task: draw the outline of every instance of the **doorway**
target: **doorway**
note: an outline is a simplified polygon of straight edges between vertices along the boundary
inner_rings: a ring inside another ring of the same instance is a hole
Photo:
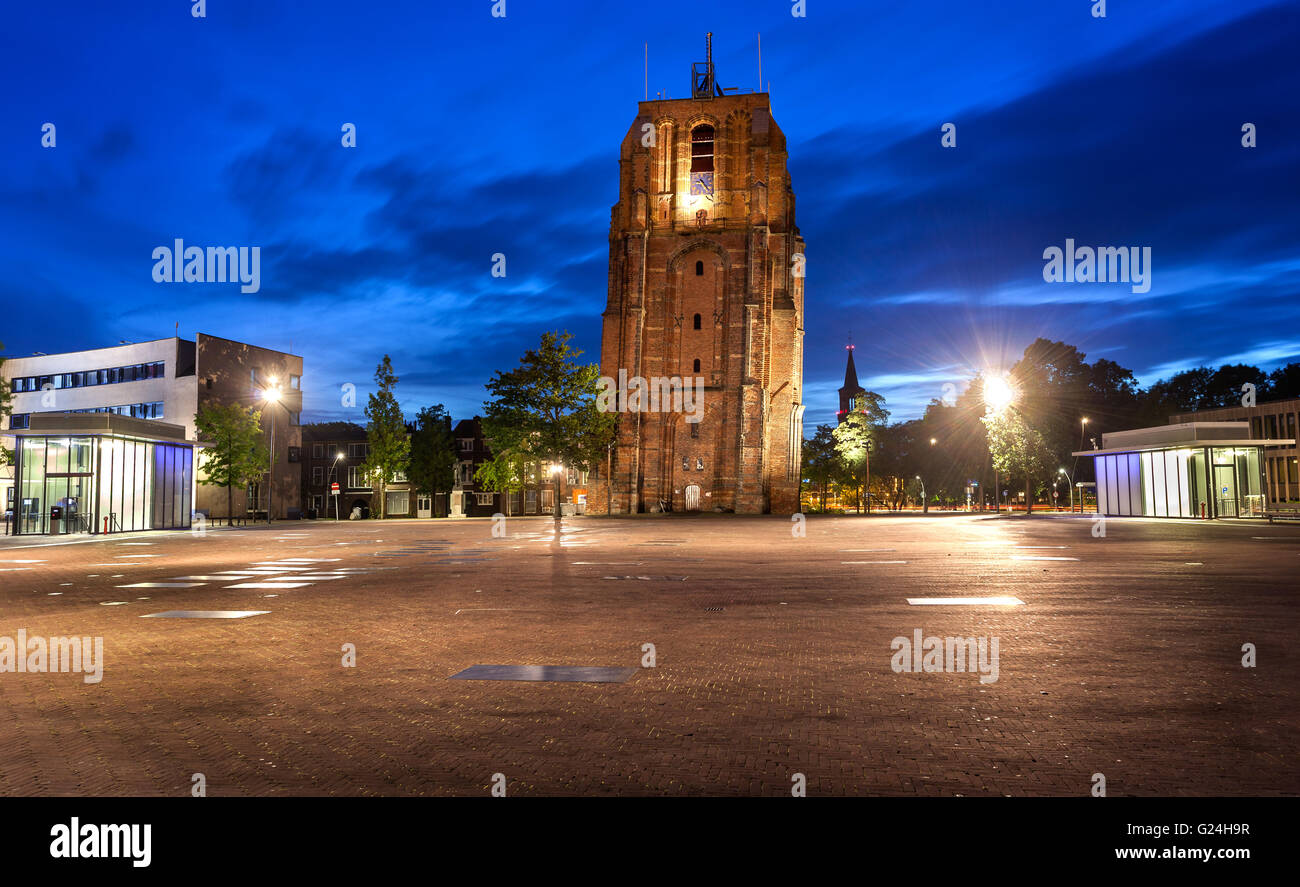
[[[1235,470],[1232,465],[1214,465],[1214,492],[1217,502],[1217,517],[1236,517],[1238,513]]]
[[[417,518],[432,518],[432,500],[431,496],[425,495],[417,495]]]
[[[697,484],[688,484],[685,488],[685,507],[687,511],[700,511],[700,505],[701,487]]]

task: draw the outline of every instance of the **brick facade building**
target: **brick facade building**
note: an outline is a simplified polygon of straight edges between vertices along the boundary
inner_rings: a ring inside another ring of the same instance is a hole
[[[787,169],[786,139],[773,119],[767,93],[725,94],[715,83],[710,50],[708,63],[694,65],[691,99],[643,101],[621,147],[619,201],[612,209],[607,307],[603,315],[601,374],[644,379],[654,388],[661,379],[699,380],[704,404],[697,423],[684,411],[634,409],[631,399],[622,402],[617,439],[608,459],[600,462],[587,504],[589,513],[658,511],[661,502],[676,510],[717,510],[750,513],[798,511],[802,433],[803,241],[795,224],[795,199]]]

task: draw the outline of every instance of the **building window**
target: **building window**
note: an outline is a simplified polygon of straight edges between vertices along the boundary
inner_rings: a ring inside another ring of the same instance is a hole
[[[300,390],[300,383],[301,377],[297,375],[290,374],[289,378],[290,382],[290,388],[294,390]]]
[[[697,261],[696,263],[695,270],[696,276],[703,276],[704,272],[704,265],[703,261]],[[698,325],[698,319],[699,315],[696,315]],[[700,328],[697,324],[696,329]]]
[[[301,448],[296,446],[289,446],[287,458],[288,463],[299,463],[301,460]]]
[[[699,422],[694,422],[689,424],[690,432],[690,437],[693,439],[697,439],[699,436]]]
[[[712,173],[714,169],[714,128],[706,123],[693,128],[691,136],[692,148],[691,173]]]
[[[13,414],[10,416],[9,429],[24,429],[29,427],[30,414]]]
[[[321,486],[324,482],[324,470],[323,466],[313,466],[311,477],[313,486]]]
[[[367,443],[350,443],[348,446],[348,452],[349,458],[359,459],[364,457],[365,459]]]
[[[458,440],[461,452],[468,452],[473,450],[473,438],[462,438]]]
[[[352,489],[370,489],[370,485],[359,466],[349,466],[348,475],[348,486]]]
[[[494,502],[494,494],[490,492],[486,493],[479,492],[475,493],[476,503],[481,506],[491,506]]]
[[[695,313],[693,319],[693,328],[696,330],[702,330],[702,317],[700,313]]]
[[[697,373],[701,371],[701,360],[697,358],[693,363],[693,371]]]
[[[314,443],[312,446],[312,459],[322,459],[324,456],[324,445],[319,443]]]
[[[386,515],[390,516],[397,515],[404,515],[409,513],[409,492],[405,490],[397,490],[393,491],[388,491],[386,495]]]
[[[704,470],[704,466],[702,458],[696,456],[696,470],[700,471]]]

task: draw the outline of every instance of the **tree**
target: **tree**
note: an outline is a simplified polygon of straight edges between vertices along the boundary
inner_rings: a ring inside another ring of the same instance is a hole
[[[1270,374],[1270,382],[1271,396],[1281,399],[1294,398],[1300,397],[1300,362],[1293,362],[1276,369]]]
[[[861,391],[856,402],[861,406],[848,414],[832,433],[843,480],[853,489],[860,508],[869,513],[870,453],[881,436],[890,412],[884,408],[884,397],[874,392]]]
[[[392,391],[399,380],[393,373],[390,357],[386,354],[376,370],[374,378],[379,390],[369,396],[365,414],[368,420],[367,429],[368,456],[360,468],[371,484],[378,484],[380,515],[381,520],[386,516],[386,490],[399,474],[407,470],[411,449],[411,440],[399,405]]]
[[[1031,513],[1034,494],[1033,481],[1049,470],[1052,454],[1041,433],[1031,427],[1018,410],[1009,407],[999,412],[989,412],[981,419],[987,431],[990,451],[996,469],[1011,477],[1021,476],[1025,479],[1027,513]]]
[[[442,404],[422,408],[416,418],[415,429],[410,438],[410,463],[407,473],[412,486],[418,491],[436,499],[438,493],[449,492],[453,485],[456,460],[451,433],[451,418]]]
[[[545,465],[566,465],[586,472],[605,454],[607,444],[612,441],[616,414],[599,409],[597,401],[599,366],[578,364],[573,360],[583,352],[569,348],[570,333],[548,332],[542,334],[540,348],[525,352],[517,369],[496,373],[486,387],[493,399],[485,403],[484,432],[496,457]],[[559,471],[553,471],[555,519],[561,516]]]
[[[507,451],[498,452],[493,450],[493,458],[483,463],[476,469],[474,477],[478,485],[487,490],[505,493],[506,507],[506,516],[510,514],[510,494],[524,488],[530,467],[526,457]]]
[[[869,485],[870,455],[873,444],[873,430],[869,424],[865,413],[852,412],[831,432],[842,480],[854,490],[854,499],[859,512],[863,510],[864,493]]]
[[[822,424],[817,426],[814,436],[803,443],[802,452],[803,461],[802,476],[818,486],[820,496],[820,510],[825,512],[828,487],[837,475],[836,453],[833,435],[833,426]]]
[[[245,486],[265,474],[269,450],[263,442],[259,411],[254,407],[245,407],[238,404],[221,405],[213,404],[202,408],[196,416],[195,421],[198,439],[206,445],[201,451],[203,472],[199,478],[199,484],[227,488],[227,524],[233,519],[233,487]]]

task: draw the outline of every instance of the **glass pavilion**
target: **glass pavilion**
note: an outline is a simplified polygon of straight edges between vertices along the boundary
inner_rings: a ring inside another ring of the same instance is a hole
[[[31,416],[30,427],[16,432],[15,503],[15,534],[111,533],[155,529],[187,528],[191,525],[194,476],[194,442],[185,440],[183,427],[160,422],[110,414],[37,413]]]
[[[1264,517],[1265,507],[1262,450],[1267,446],[1291,446],[1294,440],[1252,440],[1248,422],[1193,422],[1104,434],[1101,449],[1080,451],[1073,455],[1093,457],[1096,473],[1097,510],[1103,515],[1199,518]]]

